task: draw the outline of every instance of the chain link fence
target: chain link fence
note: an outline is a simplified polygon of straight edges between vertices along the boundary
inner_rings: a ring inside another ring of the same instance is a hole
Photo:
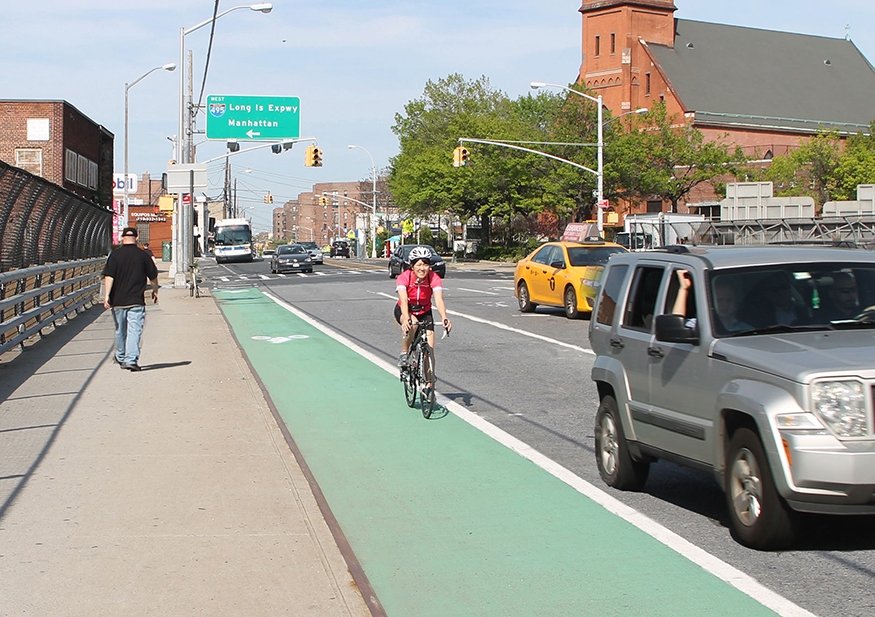
[[[16,167],[0,161],[0,272],[59,262],[81,260],[106,256],[111,248],[112,212],[65,189]]]

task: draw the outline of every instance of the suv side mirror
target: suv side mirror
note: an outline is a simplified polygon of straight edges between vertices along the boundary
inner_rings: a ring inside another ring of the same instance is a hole
[[[656,315],[655,322],[655,335],[657,341],[671,343],[685,343],[697,345],[699,342],[699,336],[697,330],[685,325],[686,320],[685,316],[673,314]]]

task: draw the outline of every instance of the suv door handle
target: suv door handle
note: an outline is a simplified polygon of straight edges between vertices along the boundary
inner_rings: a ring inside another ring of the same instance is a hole
[[[613,338],[611,339],[610,340],[610,346],[616,349],[620,350],[624,348],[624,344],[622,340],[620,339]]]
[[[650,346],[647,350],[647,354],[652,357],[659,358],[664,358],[664,353],[661,348]]]

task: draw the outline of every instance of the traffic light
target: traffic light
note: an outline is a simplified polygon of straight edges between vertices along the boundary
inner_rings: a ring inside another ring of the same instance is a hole
[[[453,167],[461,167],[461,147],[456,146],[453,151]]]
[[[282,145],[280,144],[274,144],[272,145],[271,146],[271,151],[275,154],[279,154],[283,151],[282,149]]]
[[[311,145],[306,148],[305,155],[305,166],[312,167],[322,167],[322,155],[321,151],[317,146]]]
[[[328,197],[322,195],[319,199],[319,205],[325,207],[327,206],[329,202]]]
[[[469,161],[469,152],[465,147],[460,147],[460,166],[466,166]]]
[[[235,141],[228,141],[226,145],[229,152],[235,152],[239,151],[240,147],[239,143]]]
[[[269,204],[273,203],[273,198],[272,194],[268,193],[264,196],[264,203]]]

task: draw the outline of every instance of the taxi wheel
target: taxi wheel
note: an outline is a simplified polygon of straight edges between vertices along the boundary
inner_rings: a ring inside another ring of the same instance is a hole
[[[577,303],[577,296],[576,292],[572,286],[568,286],[564,293],[564,305],[566,317],[569,319],[577,319],[580,315]]]
[[[739,428],[732,436],[727,449],[727,459],[725,489],[731,524],[733,534],[739,542],[751,548],[762,550],[773,550],[790,547],[799,530],[799,515],[789,507],[777,492],[763,447],[758,435],[750,428]]]
[[[518,286],[518,292],[517,294],[520,312],[529,313],[535,311],[536,305],[531,302],[528,288],[525,281],[521,281]]]

